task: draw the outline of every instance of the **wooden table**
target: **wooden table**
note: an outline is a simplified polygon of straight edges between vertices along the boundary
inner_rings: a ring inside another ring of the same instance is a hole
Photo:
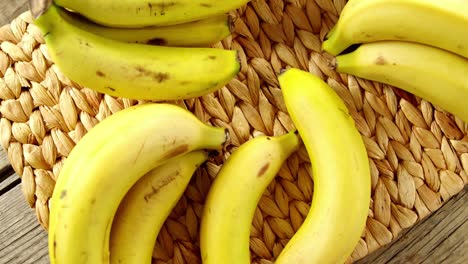
[[[468,263],[468,244],[467,240],[468,230],[468,186],[462,192],[454,197],[435,213],[410,229],[402,232],[399,239],[363,259],[358,263],[432,263],[437,264],[441,263],[454,264]],[[4,151],[0,149],[0,264],[26,264],[31,263],[42,264],[49,263],[47,243],[47,232],[39,225],[35,215],[34,209],[29,208],[21,192],[20,179],[11,168]],[[26,0],[0,0],[0,25],[6,24],[28,8]]]

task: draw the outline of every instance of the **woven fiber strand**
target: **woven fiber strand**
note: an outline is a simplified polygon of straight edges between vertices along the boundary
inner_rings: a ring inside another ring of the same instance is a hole
[[[201,263],[199,251],[199,225],[205,197],[213,179],[230,153],[255,135],[281,135],[295,128],[288,115],[276,77],[280,70],[288,66],[308,70],[324,79],[343,99],[350,111],[362,136],[368,152],[372,179],[372,196],[366,228],[348,263],[355,261],[396,239],[402,230],[410,227],[436,210],[451,197],[463,189],[468,181],[468,125],[445,111],[417,97],[390,86],[337,73],[330,65],[332,58],[321,52],[321,43],[346,3],[345,0],[255,0],[235,12],[235,29],[232,35],[213,47],[239,50],[242,67],[238,76],[219,91],[196,99],[172,102],[187,108],[204,122],[229,129],[230,140],[219,158],[211,161],[197,171],[183,196],[160,231],[153,255],[155,263]],[[25,12],[0,30],[0,92],[1,104],[0,141],[15,171],[21,178],[24,197],[31,207],[35,209],[38,220],[44,228],[48,228],[48,203],[63,163],[77,142],[96,124],[116,112],[144,101],[117,98],[97,93],[73,82],[63,75],[50,58],[39,30],[33,25],[30,13]],[[254,216],[250,243],[252,263],[272,263],[284,246],[301,225],[309,210],[313,191],[310,164],[304,146],[290,157],[263,195]]]

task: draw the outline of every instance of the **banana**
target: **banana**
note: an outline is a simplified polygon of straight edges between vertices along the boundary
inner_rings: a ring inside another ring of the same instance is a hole
[[[236,76],[240,69],[240,64],[238,60],[237,51],[214,48],[176,47],[168,47],[121,42],[90,33],[71,24],[59,14],[58,7],[52,4],[46,11],[35,20],[35,24],[41,29],[50,55],[52,59],[63,73],[74,82],[99,92],[114,96],[135,99],[160,101],[185,99],[197,97],[216,91]]]
[[[250,0],[231,0],[227,1],[211,0],[154,0],[150,1],[140,0],[122,0],[118,1],[110,0],[83,0],[79,1],[73,0],[53,0],[58,5],[70,9],[83,15],[96,23],[110,27],[124,27],[131,28],[158,25],[174,25],[206,18],[224,13],[241,7],[246,4]]]
[[[448,0],[444,1],[436,0],[350,0],[343,9],[333,31],[329,33],[322,46],[324,50],[335,56],[339,54],[353,44],[393,40],[399,40],[424,44],[444,49],[468,58],[468,2],[464,0]]]
[[[232,16],[225,14],[219,15],[205,19],[172,26],[159,27],[155,26],[131,29],[121,28],[112,28],[98,25],[75,13],[69,12],[63,9],[59,9],[60,15],[70,24],[82,30],[107,38],[124,42],[158,45],[180,47],[198,47],[211,45],[229,36],[231,33],[233,26]]]
[[[121,201],[130,188],[145,174],[155,167],[165,163],[172,158],[200,149],[221,149],[227,134],[225,129],[211,126],[202,122],[189,111],[171,104],[142,104],[124,109],[108,117],[95,126],[80,140],[69,155],[62,168],[51,198],[49,238],[49,255],[52,264],[97,263],[109,263],[109,238],[111,223]]]
[[[468,123],[468,108],[467,104],[468,92],[468,59],[435,47],[417,43],[397,41],[383,41],[363,44],[351,53],[341,55],[336,57],[336,70],[341,73],[345,73],[366,79],[388,84],[407,91],[428,101],[455,115]]]
[[[146,263],[150,264],[152,260],[152,255],[154,247],[160,229],[184,192],[194,172],[208,157],[208,152],[202,151],[194,151],[179,157],[175,158],[152,170],[139,180],[137,182],[124,197],[114,218],[115,219],[112,225],[110,239],[110,263],[121,264]]]
[[[308,72],[293,68],[283,72],[278,78],[288,112],[303,142],[311,161],[314,186],[311,208],[303,223],[278,256],[275,263],[279,264],[328,263],[344,263],[355,248],[365,227],[370,203],[371,191],[371,182],[368,158],[365,146],[352,118],[342,100],[324,81]]]
[[[216,177],[207,195],[200,224],[200,247],[203,264],[250,264],[249,244],[250,240],[250,230],[256,207],[263,193],[269,184],[276,175],[284,162],[299,146],[299,138],[296,133],[290,132],[284,135],[272,137],[262,136],[254,138],[243,144],[229,156]]]

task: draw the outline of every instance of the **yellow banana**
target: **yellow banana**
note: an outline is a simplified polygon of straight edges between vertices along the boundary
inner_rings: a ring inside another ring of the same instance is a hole
[[[292,132],[284,135],[273,137],[261,136],[248,141],[235,150],[223,165],[210,188],[204,207],[200,230],[200,247],[203,264],[250,264],[250,253],[249,249],[250,231],[255,210],[262,195],[268,185],[276,175],[284,162],[299,146],[299,138],[296,133]]]
[[[229,36],[233,27],[232,17],[226,14],[219,15],[205,19],[172,26],[159,27],[155,26],[129,29],[123,28],[112,28],[103,26],[96,24],[77,14],[67,11],[63,9],[59,9],[59,13],[67,22],[76,27],[88,32],[104,37],[124,42],[156,45],[186,47],[198,47],[211,45]]]
[[[333,31],[329,33],[326,40],[323,44],[323,49],[333,55],[337,55],[353,44],[366,43],[379,41],[398,40],[421,43],[447,50],[468,58],[468,2],[464,0],[447,0],[443,1],[437,0],[350,0],[343,9]]]
[[[140,0],[122,0],[118,1],[110,0],[83,0],[79,1],[73,0],[53,0],[58,5],[70,9],[78,13],[99,24],[111,27],[130,28],[159,25],[174,25],[203,19],[225,13],[232,10],[239,8],[246,4],[250,0],[231,0],[227,1],[211,0],[154,0],[150,1]]]
[[[221,149],[226,139],[225,129],[210,126],[202,122],[189,111],[177,106],[168,104],[143,104],[124,109],[105,119],[88,132],[76,145],[68,157],[61,171],[51,199],[49,238],[49,255],[52,264],[97,263],[107,263],[109,259],[109,234],[113,218],[122,199],[138,179],[155,167],[165,163],[170,159],[198,149]]]
[[[209,154],[205,151],[194,151],[187,154],[175,158],[152,170],[139,180],[124,197],[114,218],[111,230],[110,241],[110,263],[121,264],[145,263],[150,264],[152,260],[152,255],[154,247],[160,229],[184,192],[194,172],[201,164],[207,160]]]
[[[51,5],[46,11],[35,20],[35,24],[41,29],[50,55],[61,71],[74,82],[99,92],[114,96],[135,99],[159,101],[185,99],[197,97],[210,93],[222,87],[238,74],[240,67],[236,51],[215,48],[175,47],[168,47],[121,42],[90,33],[71,24],[59,14],[57,6]]]
[[[306,219],[279,255],[275,263],[280,264],[297,264],[314,263],[327,264],[344,263],[354,250],[365,227],[371,195],[371,183],[370,172],[366,148],[353,120],[341,99],[324,81],[308,72],[293,68],[285,71],[278,78],[288,112],[297,129],[311,160],[314,189],[311,207]]]
[[[336,63],[337,71],[367,79],[384,83],[400,88],[420,97],[438,106],[462,119],[463,121],[468,122],[468,59],[435,47],[417,43],[397,41],[383,41],[363,44],[351,53],[341,55],[336,57]]]

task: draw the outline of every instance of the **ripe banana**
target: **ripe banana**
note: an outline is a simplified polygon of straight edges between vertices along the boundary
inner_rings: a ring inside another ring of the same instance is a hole
[[[336,56],[353,44],[390,40],[402,40],[430,45],[453,52],[468,58],[468,2],[464,0],[448,0],[444,1],[436,0],[350,0],[343,9],[333,31],[328,34],[327,39],[323,44],[323,49],[331,54]]]
[[[208,157],[208,152],[200,150],[191,152],[175,158],[152,170],[139,180],[136,183],[124,197],[114,218],[111,230],[110,241],[110,263],[121,264],[145,263],[150,264],[152,260],[152,255],[154,247],[160,229],[184,192],[194,172]]]
[[[336,57],[336,68],[338,72],[348,74],[394,86],[407,91],[424,99],[459,117],[464,121],[468,123],[468,109],[467,105],[468,91],[468,59],[435,47],[417,43],[396,41],[382,41],[378,42],[363,44],[351,53],[341,55]]]
[[[311,160],[314,189],[311,208],[304,222],[279,255],[275,263],[279,264],[328,263],[344,263],[356,246],[365,227],[371,195],[371,182],[369,164],[365,146],[352,118],[342,100],[324,81],[308,72],[293,68],[283,72],[278,78],[288,112],[297,129]]]
[[[299,146],[299,138],[296,133],[292,132],[285,135],[272,137],[262,136],[252,139],[243,144],[236,150],[231,155],[223,165],[210,188],[204,207],[201,219],[200,240],[200,247],[203,264],[250,264],[249,244],[250,240],[250,231],[255,210],[262,195],[268,185],[276,175],[284,162]]]
[[[63,9],[58,9],[60,15],[70,24],[82,30],[107,38],[125,42],[180,47],[195,47],[208,46],[217,42],[229,36],[233,27],[232,17],[226,14],[219,15],[205,19],[172,26],[159,27],[155,26],[131,29],[121,28],[112,28],[99,25],[92,22],[83,17],[78,14],[67,11]]]
[[[51,263],[66,264],[107,263],[109,259],[109,234],[113,218],[121,201],[130,188],[145,174],[155,167],[165,163],[172,158],[200,149],[220,149],[226,140],[226,129],[210,126],[202,122],[189,111],[177,106],[168,104],[143,104],[124,109],[105,119],[90,130],[76,145],[68,157],[61,171],[51,199],[49,238],[49,252]]]
[[[197,97],[210,93],[222,87],[237,75],[240,69],[237,51],[212,48],[178,47],[168,47],[120,42],[87,32],[71,24],[59,14],[57,6],[51,5],[46,11],[35,20],[35,24],[40,28],[44,36],[50,56],[64,74],[74,82],[100,92],[114,96],[135,99],[159,101],[185,99]]]
[[[211,0],[154,0],[150,1],[142,0],[122,0],[118,1],[110,0],[83,0],[79,1],[73,0],[53,0],[58,5],[70,9],[83,15],[89,19],[103,25],[113,27],[126,27],[130,28],[159,25],[174,25],[206,18],[224,13],[241,7],[250,0],[231,0],[227,1]]]

